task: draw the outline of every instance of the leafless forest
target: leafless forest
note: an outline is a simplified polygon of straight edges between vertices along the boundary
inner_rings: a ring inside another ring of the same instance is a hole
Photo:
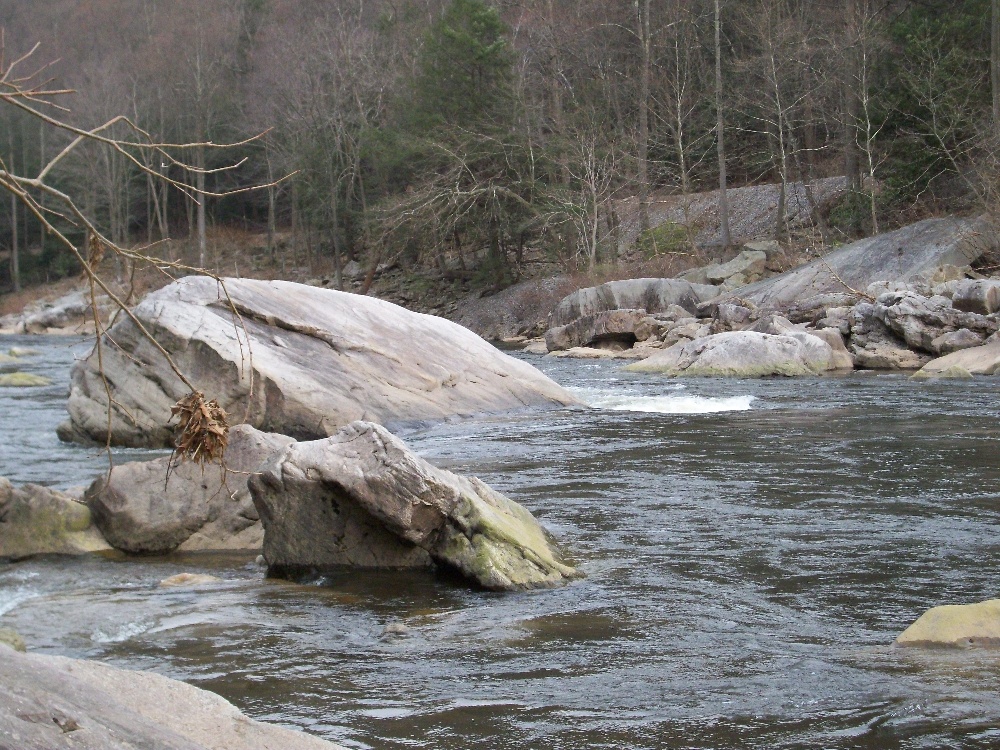
[[[624,210],[638,217],[643,248],[679,242],[672,228],[650,226],[649,205],[664,196],[773,182],[810,184],[821,177],[847,174],[849,191],[834,203],[816,208],[816,230],[829,245],[938,213],[991,212],[996,206],[1000,74],[998,0],[549,0],[0,0],[5,66],[39,45],[15,72],[76,92],[59,99],[61,118],[87,130],[123,114],[159,143],[242,143],[229,149],[195,147],[186,151],[194,172],[154,159],[141,168],[99,143],[83,144],[48,172],[45,180],[70,196],[111,241],[210,268],[214,262],[207,240],[227,232],[265,237],[263,254],[278,276],[287,268],[322,257],[340,286],[342,270],[350,261],[372,271],[382,262],[441,267],[498,288],[516,280],[525,251],[544,252],[570,270],[617,262]],[[0,285],[7,289],[79,273],[79,259],[56,242],[14,196],[0,202]],[[71,138],[16,106],[0,106],[0,157],[10,175],[35,176]],[[84,244],[81,227],[53,214],[66,236]],[[787,233],[780,212],[771,233],[781,240]],[[108,135],[132,138],[128,124],[118,124]],[[256,184],[258,190],[197,199]],[[726,240],[725,211],[720,201],[719,225]]]

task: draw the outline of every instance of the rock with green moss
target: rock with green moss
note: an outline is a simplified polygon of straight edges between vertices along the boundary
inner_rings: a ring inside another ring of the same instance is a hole
[[[5,478],[0,478],[0,558],[19,559],[39,554],[81,554],[111,549],[100,533],[94,526],[90,511],[81,501],[68,494],[42,486],[29,484],[16,488]]]
[[[0,374],[0,387],[31,387],[46,386],[50,385],[52,381],[45,377],[30,373],[18,372],[10,373]]]
[[[263,466],[248,484],[264,527],[264,555],[273,573],[291,573],[304,569],[322,569],[346,565],[362,567],[415,567],[436,564],[458,572],[485,589],[516,590],[558,585],[580,575],[561,559],[550,536],[528,511],[475,478],[465,478],[432,466],[409,450],[404,443],[379,425],[358,421],[347,426],[328,439],[294,444]]]
[[[9,628],[0,628],[0,645],[6,646],[20,652],[26,652],[26,644],[22,636],[15,631]]]

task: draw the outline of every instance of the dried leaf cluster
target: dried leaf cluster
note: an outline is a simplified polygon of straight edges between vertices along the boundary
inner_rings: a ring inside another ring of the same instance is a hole
[[[201,391],[193,391],[173,405],[171,409],[172,419],[175,415],[179,420],[176,430],[174,456],[184,460],[190,460],[203,466],[206,463],[222,463],[224,454],[228,441],[229,427],[227,414],[215,398],[207,402],[204,395]]]

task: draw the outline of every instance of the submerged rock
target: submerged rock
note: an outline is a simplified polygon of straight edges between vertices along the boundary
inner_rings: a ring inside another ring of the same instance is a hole
[[[265,529],[264,554],[273,572],[290,575],[301,569],[343,566],[374,567],[423,567],[433,562],[457,571],[484,588],[500,590],[525,589],[559,584],[578,575],[574,569],[561,561],[546,532],[528,511],[475,478],[468,479],[434,467],[414,454],[398,439],[377,424],[356,421],[328,439],[292,444],[251,478],[249,486]]]
[[[165,553],[177,550],[186,551],[241,549],[260,550],[263,540],[263,531],[247,486],[248,475],[264,461],[294,441],[289,437],[259,432],[246,424],[232,428],[224,457],[225,469],[216,465],[202,467],[192,462],[183,462],[170,470],[170,457],[115,466],[110,473],[95,480],[84,495],[98,527],[113,546],[128,553]]]
[[[630,371],[655,373],[672,376],[762,377],[775,375],[790,376],[816,375],[835,368],[837,359],[830,345],[817,337],[803,332],[775,335],[750,331],[738,331],[717,334],[673,346],[625,368]]]
[[[78,499],[68,494],[42,486],[29,484],[16,488],[5,478],[0,478],[0,558],[19,559],[40,554],[82,554],[111,549],[93,523],[90,510]]]
[[[932,608],[922,615],[895,640],[897,644],[911,646],[953,646],[957,647],[980,646],[1000,647],[1000,600],[994,599],[978,603],[966,605],[945,605]]]
[[[133,313],[207,396],[218,399],[222,407],[255,427],[303,439],[324,437],[357,418],[387,424],[503,412],[526,407],[574,404],[577,399],[527,363],[505,355],[468,330],[446,320],[413,312],[374,298],[280,281],[227,279],[225,288],[208,277],[187,277],[147,296]],[[123,316],[108,334],[117,345],[104,347],[104,368],[115,404],[112,410],[111,439],[117,445],[171,447],[170,407],[189,392],[158,351],[141,336],[134,323]],[[74,365],[68,408],[71,420],[60,428],[60,438],[105,441],[108,428],[107,397],[95,353]],[[238,319],[226,301],[226,290],[239,313]]]
[[[309,735],[249,719],[229,702],[212,693],[154,673],[123,670],[95,662],[60,657],[17,653],[0,645],[0,738],[4,746],[21,750],[51,750],[55,748],[75,748],[79,750],[136,750],[140,748],[163,750],[335,750],[341,747]]]
[[[51,385],[52,381],[46,377],[30,373],[18,372],[10,373],[0,374],[0,387],[35,387]]]
[[[192,587],[220,583],[223,579],[207,574],[181,573],[169,577],[160,581],[159,586],[163,588],[177,588]]]

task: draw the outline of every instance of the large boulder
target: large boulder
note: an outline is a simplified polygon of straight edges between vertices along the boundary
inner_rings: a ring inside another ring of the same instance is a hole
[[[30,484],[16,488],[5,478],[0,478],[0,558],[19,559],[39,554],[82,554],[112,549],[93,525],[90,510],[78,497],[46,487]]]
[[[947,265],[962,267],[969,265],[988,251],[998,249],[997,233],[985,219],[934,218],[925,220],[898,230],[853,242],[829,253],[818,259],[788,272],[741,288],[738,297],[762,308],[785,310],[797,302],[822,293],[864,291],[874,282],[930,280],[941,267]]]
[[[665,312],[675,305],[683,308],[694,316],[699,305],[717,295],[718,288],[710,285],[694,284],[679,279],[643,278],[608,282],[595,287],[580,289],[561,300],[549,317],[549,328],[566,325],[580,318],[612,310],[644,310],[648,313]]]
[[[628,366],[625,370],[676,376],[758,377],[775,375],[790,376],[815,375],[834,369],[838,360],[829,344],[817,337],[803,332],[793,332],[783,335],[776,335],[751,331],[736,331],[717,334],[675,345],[644,360]]]
[[[649,316],[645,310],[611,310],[581,317],[566,325],[550,328],[545,334],[545,340],[548,351],[567,350],[576,347],[589,347],[612,342],[624,344],[626,348],[638,340],[636,329],[641,328]]]
[[[949,372],[956,372],[958,367],[972,375],[994,375],[1000,373],[1000,340],[994,340],[984,345],[960,350],[932,360],[923,365],[916,375],[922,378],[940,377]]]
[[[293,575],[299,570],[341,566],[376,567],[420,567],[435,563],[459,572],[484,588],[500,590],[522,589],[559,584],[577,575],[575,570],[561,561],[546,533],[528,511],[476,479],[463,478],[426,463],[380,425],[356,421],[330,438],[291,445],[251,477],[249,486],[265,529],[264,556],[274,574]]]
[[[984,315],[988,315],[1000,311],[1000,280],[994,279],[963,279],[953,283],[952,294],[953,305],[956,309]]]
[[[931,608],[922,615],[895,640],[897,644],[909,646],[954,646],[958,647],[979,646],[1000,646],[1000,600],[995,599],[968,605],[944,605]]]
[[[141,748],[169,750],[337,750],[340,746],[300,732],[251,720],[225,699],[212,693],[154,673],[124,670],[98,663],[55,656],[20,653],[0,645],[0,746],[18,750],[52,750],[56,748],[74,748],[78,750],[137,750]]]
[[[977,336],[980,343],[998,330],[1000,323],[997,318],[954,309],[950,300],[941,296],[925,297],[911,292],[887,292],[877,298],[873,313],[891,331],[904,341],[910,348],[936,354],[943,353],[940,348],[947,340],[940,340],[944,335],[964,329],[970,334]]]
[[[227,279],[224,286],[207,277],[186,277],[148,296],[132,311],[139,322],[170,354],[179,368],[210,398],[217,398],[222,407],[255,427],[303,439],[324,437],[356,418],[388,424],[502,412],[525,407],[573,404],[577,399],[527,363],[509,357],[469,331],[444,319],[418,314],[374,298],[280,281]],[[143,336],[133,321],[123,316],[109,332],[103,350],[103,371],[112,395],[111,442],[122,446],[171,446],[170,407],[189,391],[158,350]],[[71,420],[59,428],[61,438],[106,441],[108,430],[108,398],[95,351],[74,366],[68,408]]]
[[[133,462],[115,466],[110,473],[95,480],[84,494],[96,524],[110,544],[123,551],[136,554],[235,549],[259,550],[263,542],[263,530],[247,487],[248,475],[263,462],[293,442],[290,437],[260,432],[245,424],[231,429],[223,465],[204,468],[193,462],[182,462],[171,468],[171,456],[144,462]]]

